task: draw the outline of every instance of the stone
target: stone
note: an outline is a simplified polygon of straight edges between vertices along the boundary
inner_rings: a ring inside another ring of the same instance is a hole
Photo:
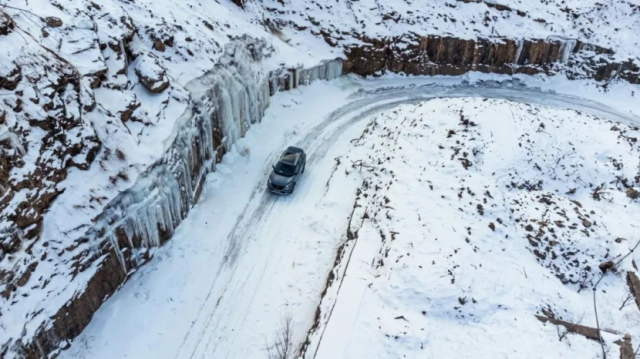
[[[0,241],[0,249],[6,253],[10,254],[12,253],[16,253],[21,247],[21,240],[19,236],[15,235],[8,235],[7,237]]]
[[[166,47],[163,41],[159,40],[155,40],[153,44],[153,49],[154,49],[158,51],[163,52],[166,50]]]
[[[146,53],[143,53],[138,60],[138,62],[135,68],[135,72],[139,79],[141,84],[151,92],[154,93],[160,93],[169,87],[170,83],[165,69],[160,64],[159,60]]]
[[[54,28],[59,27],[63,25],[63,23],[61,19],[56,17],[46,17],[44,20],[48,27]]]
[[[614,263],[611,261],[606,261],[608,262],[604,262],[599,265],[599,269],[603,272],[601,273],[607,273],[607,272],[615,269]]]
[[[22,71],[19,65],[14,63],[12,68],[7,74],[0,73],[0,84],[2,84],[2,88],[6,90],[11,90],[9,91],[15,90],[22,79]]]
[[[126,121],[130,120],[135,110],[139,108],[141,105],[140,101],[138,99],[134,98],[127,106],[125,110],[120,113],[120,117],[122,122],[126,122]]]

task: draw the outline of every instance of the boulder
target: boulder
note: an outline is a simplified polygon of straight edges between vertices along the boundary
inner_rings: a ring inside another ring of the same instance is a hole
[[[160,64],[159,60],[144,52],[139,58],[135,68],[135,72],[143,86],[153,93],[160,93],[169,87],[170,83],[165,69]]]
[[[62,26],[63,24],[62,20],[60,18],[49,16],[51,17],[46,17],[44,20],[48,27],[54,28]]]

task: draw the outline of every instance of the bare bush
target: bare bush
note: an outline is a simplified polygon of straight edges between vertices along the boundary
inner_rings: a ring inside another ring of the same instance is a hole
[[[627,288],[625,292],[625,296],[623,297],[621,306],[620,306],[619,310],[621,310],[627,306],[628,304],[632,303],[631,300],[635,298],[634,297],[633,295],[628,288]]]
[[[563,326],[559,325],[556,326],[559,341],[561,341],[571,332],[576,332],[574,331],[576,330],[572,328],[579,328],[584,318],[585,314],[583,313],[580,319],[576,322],[571,321],[567,322],[570,326],[570,327]],[[561,330],[561,327],[563,327],[564,331]]]
[[[284,316],[272,342],[271,346],[267,346],[266,350],[267,350],[268,359],[290,359],[294,358],[293,331],[292,318],[290,314]]]

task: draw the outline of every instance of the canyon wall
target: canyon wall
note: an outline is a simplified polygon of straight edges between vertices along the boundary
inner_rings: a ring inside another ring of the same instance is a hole
[[[640,69],[632,60],[620,62],[613,59],[614,51],[577,40],[558,37],[537,40],[487,39],[466,40],[453,37],[431,36],[408,36],[396,38],[372,39],[364,38],[362,46],[347,46],[345,50],[346,60],[344,66],[344,72],[366,76],[379,74],[383,71],[413,75],[459,75],[472,71],[512,75],[520,73],[532,75],[542,73],[550,75],[563,73],[570,79],[579,79],[590,78],[599,81],[615,79],[621,79],[634,84],[640,84]]]

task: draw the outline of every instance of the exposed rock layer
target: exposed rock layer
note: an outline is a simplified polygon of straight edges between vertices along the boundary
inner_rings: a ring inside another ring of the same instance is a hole
[[[598,81],[619,78],[635,84],[640,83],[640,69],[631,61],[619,63],[612,60],[613,51],[576,40],[564,39],[530,40],[504,40],[496,42],[485,39],[467,40],[451,37],[430,36],[420,37],[410,36],[392,39],[362,39],[367,45],[345,48],[346,59],[343,71],[365,76],[374,75],[384,71],[414,75],[459,75],[472,71],[477,71],[486,73],[513,74],[521,73],[531,75],[541,73],[550,74],[565,73],[569,79],[592,78]]]

